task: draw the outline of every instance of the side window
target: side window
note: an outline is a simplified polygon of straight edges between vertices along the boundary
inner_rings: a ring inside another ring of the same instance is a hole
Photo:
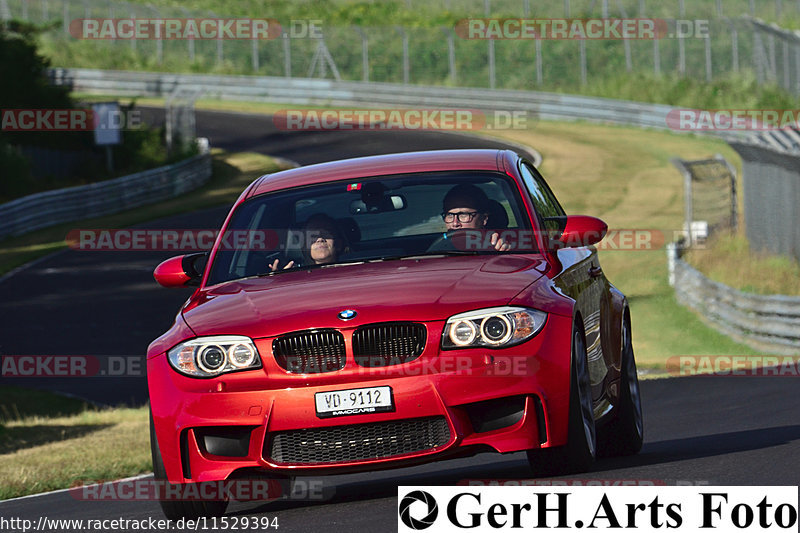
[[[557,238],[557,235],[563,228],[565,212],[558,202],[550,189],[538,174],[528,163],[524,162],[520,165],[521,174],[529,192],[530,197],[538,215],[540,224],[545,229],[550,232],[554,232],[553,238]]]

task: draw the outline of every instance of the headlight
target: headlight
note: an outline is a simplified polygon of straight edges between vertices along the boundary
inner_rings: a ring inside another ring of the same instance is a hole
[[[168,357],[171,365],[179,372],[194,377],[212,377],[227,372],[249,369],[261,368],[261,361],[253,341],[249,337],[228,335],[222,336],[201,337],[184,342],[169,350]]]
[[[546,320],[546,313],[533,309],[506,306],[467,312],[452,316],[448,319],[443,332],[442,343],[442,349],[451,349],[473,347],[484,347],[503,348],[524,342],[538,333],[542,328]]]

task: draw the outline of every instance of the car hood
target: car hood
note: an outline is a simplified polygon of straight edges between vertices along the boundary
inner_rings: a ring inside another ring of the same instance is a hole
[[[341,265],[305,270],[285,272],[270,276],[232,281],[198,291],[187,303],[183,310],[185,321],[197,335],[235,334],[264,338],[302,329],[356,327],[362,324],[389,321],[428,321],[443,320],[454,314],[469,310],[506,304],[517,294],[542,276],[548,266],[541,256],[492,255],[488,256],[458,256],[394,260],[371,263]],[[357,316],[345,323],[336,316],[344,309],[356,310]]]

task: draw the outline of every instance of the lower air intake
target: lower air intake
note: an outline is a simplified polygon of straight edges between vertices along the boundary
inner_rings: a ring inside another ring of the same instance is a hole
[[[413,419],[281,432],[273,433],[270,441],[268,455],[271,460],[277,463],[296,464],[342,463],[385,458],[429,450],[445,445],[450,441],[450,429],[444,416]]]

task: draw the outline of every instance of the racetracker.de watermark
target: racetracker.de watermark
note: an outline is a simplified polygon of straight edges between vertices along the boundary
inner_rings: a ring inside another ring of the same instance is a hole
[[[261,18],[117,18],[86,18],[71,20],[68,31],[73,38],[85,40],[126,40],[137,39],[190,40],[271,40],[280,37],[283,32],[281,24],[275,19]]]
[[[671,129],[677,131],[768,131],[792,128],[796,129],[800,128],[800,110],[796,109],[673,109],[666,115],[666,125]]]
[[[65,241],[72,250],[89,251],[182,251],[186,252],[211,250],[219,238],[219,249],[228,250],[273,251],[279,246],[278,232],[274,230],[244,230],[226,231],[220,237],[220,231],[211,229],[168,229],[156,230],[134,229],[74,229],[67,234]],[[297,234],[302,236],[304,232],[297,231]],[[304,241],[298,241],[298,246],[302,245]]]
[[[512,18],[469,18],[460,20],[455,24],[454,31],[461,39],[478,40],[652,40],[670,38],[687,38],[692,37],[703,38],[709,36],[709,20],[687,20],[640,18],[532,19]]]
[[[739,355],[681,355],[668,358],[666,364],[667,371],[673,376],[700,376],[761,377],[800,377],[800,356],[760,355],[753,356]]]
[[[226,231],[221,236],[219,230],[207,229],[73,229],[66,235],[65,242],[72,250],[87,251],[164,251],[187,252],[210,251],[218,241],[218,250],[265,251],[271,252],[307,249],[317,237],[317,232],[291,229],[239,230]],[[666,242],[674,241],[687,233],[681,230],[637,229],[610,229],[595,246],[598,250],[621,251],[647,251],[664,249]],[[536,250],[537,232],[530,230],[507,229],[503,230],[463,230],[450,239],[455,248],[467,251],[493,250],[492,238],[495,234],[511,246],[510,250],[523,252]],[[559,245],[581,245],[575,238]],[[548,238],[553,236],[548,233],[543,237]]]
[[[676,480],[654,479],[639,479],[635,478],[621,479],[581,478],[533,479],[518,479],[500,478],[498,479],[467,479],[461,480],[455,485],[464,486],[595,486],[610,487],[633,486],[668,486],[672,485],[683,486],[696,486],[711,485],[708,480]]]
[[[0,376],[7,378],[35,378],[48,377],[59,378],[118,377],[140,377],[145,375],[145,357],[140,355],[119,356],[109,355],[60,355],[41,354],[37,355],[4,355],[0,357]]]
[[[98,114],[91,109],[2,109],[0,113],[0,130],[7,132],[73,132],[103,130],[126,130],[139,129],[143,126],[141,111],[135,109],[103,112]]]
[[[68,490],[73,499],[84,501],[177,501],[273,501],[277,500],[320,501],[333,495],[324,493],[324,482],[318,479],[296,479],[292,481],[287,478],[237,479],[195,483],[173,484],[165,480],[141,478],[112,481],[80,481]]]
[[[325,110],[311,109],[286,109],[276,112],[273,116],[273,123],[277,129],[291,131],[394,130],[497,130],[528,129],[538,121],[538,116],[531,112],[522,110],[512,111],[497,110],[487,111],[472,109],[425,108],[403,109],[354,109]]]

